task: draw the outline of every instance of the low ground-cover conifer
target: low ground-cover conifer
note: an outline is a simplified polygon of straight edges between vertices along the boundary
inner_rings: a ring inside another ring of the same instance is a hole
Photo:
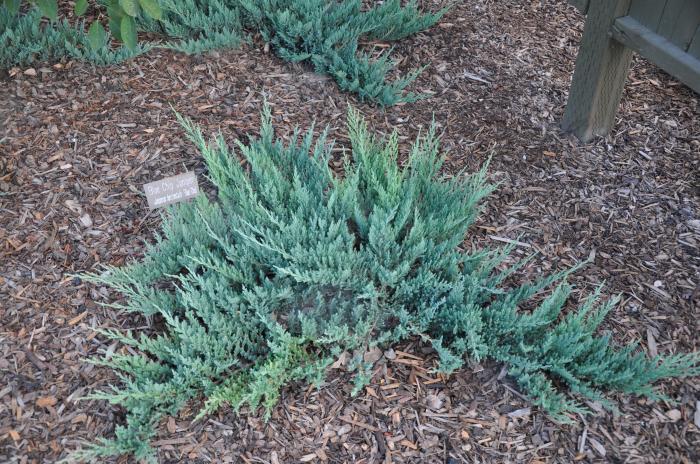
[[[659,379],[700,374],[698,353],[650,358],[634,345],[618,347],[609,334],[597,334],[599,326],[615,302],[600,303],[598,292],[578,305],[571,303],[566,271],[515,287],[510,283],[519,265],[505,266],[510,250],[472,250],[462,244],[484,198],[494,188],[486,183],[486,168],[472,175],[441,176],[442,159],[434,127],[415,140],[405,165],[398,164],[398,135],[376,138],[356,111],[349,112],[350,155],[341,177],[327,167],[332,146],[324,136],[298,132],[287,142],[275,138],[269,108],[263,114],[261,136],[229,147],[220,135],[210,143],[190,121],[180,120],[204,158],[217,195],[172,207],[164,217],[162,231],[140,261],[87,276],[88,280],[113,288],[126,297],[119,309],[158,318],[163,328],[153,335],[107,330],[102,333],[132,348],[97,362],[117,370],[120,384],[91,398],[105,399],[126,409],[126,424],[117,427],[115,439],[102,441],[75,456],[133,453],[139,458],[153,457],[149,441],[162,417],[174,414],[190,400],[203,399],[202,416],[223,406],[261,408],[268,414],[278,401],[281,388],[294,381],[322,382],[327,367],[342,355],[350,357],[349,368],[356,373],[356,387],[361,388],[372,368],[362,354],[416,336],[433,345],[446,372],[458,369],[467,359],[502,361],[530,399],[557,420],[568,420],[571,412],[584,412],[581,400],[590,399],[612,407],[603,394],[608,390],[659,397],[651,385]]]

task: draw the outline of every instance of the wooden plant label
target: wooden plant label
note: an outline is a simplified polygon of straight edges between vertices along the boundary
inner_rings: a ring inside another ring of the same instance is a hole
[[[199,189],[197,179],[194,173],[190,171],[176,176],[169,177],[153,182],[144,185],[144,189],[147,199],[150,208],[159,208],[195,197],[199,193]]]

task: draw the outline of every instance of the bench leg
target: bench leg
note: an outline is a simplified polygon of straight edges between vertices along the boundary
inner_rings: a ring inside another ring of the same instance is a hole
[[[605,135],[612,129],[631,61],[632,51],[610,37],[610,32],[615,19],[627,14],[631,0],[591,0],[586,21],[568,101],[562,124],[563,129],[574,133],[580,140],[587,142],[597,135]]]

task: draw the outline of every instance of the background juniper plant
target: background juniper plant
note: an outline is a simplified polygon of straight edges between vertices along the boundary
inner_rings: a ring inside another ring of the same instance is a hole
[[[66,57],[90,62],[100,65],[108,65],[132,58],[152,48],[152,44],[138,44],[132,49],[125,47],[111,48],[109,44],[111,40],[109,34],[103,31],[101,35],[87,33],[82,21],[73,26],[63,18],[50,23],[42,23],[42,12],[37,9],[31,9],[22,14],[14,14],[0,6],[0,70],[15,65],[25,65],[40,61],[55,61]]]
[[[595,333],[615,301],[599,304],[599,292],[562,315],[572,289],[564,282],[570,270],[513,288],[503,283],[518,267],[502,268],[510,250],[463,250],[463,239],[479,210],[479,202],[494,188],[485,182],[485,168],[474,174],[440,177],[441,157],[434,127],[415,141],[405,167],[397,163],[398,135],[384,139],[373,136],[357,112],[351,110],[347,119],[352,151],[342,178],[328,168],[331,145],[323,135],[315,142],[312,129],[304,134],[298,131],[286,142],[275,138],[269,108],[263,113],[261,135],[229,148],[221,136],[208,143],[193,123],[180,119],[187,133],[203,155],[217,192],[215,200],[200,195],[194,202],[173,207],[164,218],[162,230],[141,261],[87,276],[87,280],[108,285],[127,297],[121,309],[162,319],[164,329],[155,335],[101,331],[105,335],[134,348],[138,354],[118,354],[97,362],[115,369],[122,383],[91,398],[104,399],[127,409],[126,424],[117,427],[114,440],[102,439],[73,457],[134,453],[137,458],[155,459],[148,443],[160,418],[176,413],[190,399],[205,398],[201,416],[226,404],[237,410],[243,406],[272,410],[284,385],[297,380],[321,382],[327,366],[347,351],[360,388],[371,366],[364,362],[362,353],[417,335],[433,344],[446,371],[457,369],[469,358],[503,361],[528,396],[557,420],[568,420],[568,413],[585,411],[578,398],[606,401],[603,392],[612,390],[658,397],[651,384],[664,377],[700,375],[700,357],[697,353],[650,359],[634,345],[616,348],[610,336]],[[523,308],[534,296],[538,302],[531,311]]]
[[[397,40],[432,26],[442,17],[446,9],[431,13],[421,13],[413,0],[402,6],[400,0],[388,0],[371,8],[363,9],[361,0],[328,1],[322,0],[241,0],[241,9],[254,29],[260,31],[264,39],[281,58],[294,62],[310,61],[317,72],[330,75],[343,90],[355,93],[362,99],[386,105],[416,100],[417,95],[403,91],[416,78],[418,70],[392,82],[388,81],[387,76],[393,67],[388,54],[373,60],[368,53],[358,51],[359,40]]]
[[[309,62],[317,72],[331,76],[343,90],[357,94],[360,99],[386,105],[417,100],[417,95],[405,92],[406,87],[417,78],[419,70],[392,81],[387,77],[394,68],[388,52],[375,59],[368,52],[359,50],[360,40],[395,41],[429,28],[443,16],[447,9],[424,13],[420,11],[415,0],[402,5],[400,0],[389,0],[370,8],[363,8],[362,0],[161,0],[164,11],[163,17],[156,20],[145,18],[141,20],[142,27],[155,32],[162,32],[173,39],[166,46],[188,53],[196,53],[211,49],[238,46],[245,31],[258,32],[278,56],[291,62]]]
[[[47,14],[45,9],[35,8],[20,12],[0,2],[0,68],[68,57],[104,64],[111,64],[141,53],[157,45],[187,53],[200,53],[208,50],[239,47],[252,34],[260,34],[278,56],[289,61],[310,63],[316,72],[330,75],[343,90],[357,94],[359,99],[385,105],[414,101],[419,97],[405,89],[415,79],[420,69],[393,80],[388,78],[394,67],[388,52],[375,56],[360,47],[360,41],[395,41],[425,29],[436,23],[447,10],[421,13],[415,0],[402,5],[400,0],[389,0],[365,9],[361,0],[101,0],[97,3],[109,13],[109,34],[96,19],[87,30],[82,21],[72,25],[56,16],[55,8],[51,8],[51,21],[41,20]],[[162,41],[137,44],[136,28],[162,36]],[[113,48],[111,36],[123,42],[125,46]],[[80,15],[87,10],[87,1],[80,0]],[[43,3],[55,4],[55,0],[47,0]]]

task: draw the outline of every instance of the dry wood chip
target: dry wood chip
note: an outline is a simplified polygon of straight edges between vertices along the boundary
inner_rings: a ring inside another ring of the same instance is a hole
[[[509,412],[507,415],[512,418],[518,418],[528,416],[531,414],[531,408],[527,407],[528,408],[524,408],[518,409],[514,411]]]
[[[44,407],[53,406],[57,403],[57,398],[53,396],[44,396],[46,397],[41,397],[36,400],[36,405],[40,407]]]
[[[70,422],[73,424],[75,424],[87,421],[88,417],[87,414],[83,413],[81,413],[72,418]]]
[[[533,245],[519,241],[503,237],[493,236],[495,235],[491,235],[488,237],[495,241],[501,242],[514,245],[525,248],[529,248]]]
[[[363,358],[363,360],[367,363],[374,363],[379,360],[382,356],[382,352],[383,351],[376,347],[364,353]]]
[[[0,390],[0,399],[1,399],[6,395],[12,391],[13,389],[12,385],[9,385],[4,388],[5,389]],[[2,366],[3,369],[7,368],[9,365],[9,364],[6,366]]]
[[[68,321],[68,325],[70,325],[72,326],[78,323],[88,315],[88,311],[85,311],[73,318]]]
[[[378,428],[368,424],[350,419],[342,416],[339,417],[340,420],[349,424],[357,426],[374,432],[379,432],[380,430]],[[350,425],[346,425],[340,428],[344,430],[347,428],[350,432]],[[342,435],[338,430],[337,435]],[[348,432],[343,432],[346,433]]]
[[[606,450],[605,448],[599,441],[592,437],[589,437],[588,441],[590,442],[591,446],[595,449],[597,453],[604,457],[606,456]]]
[[[181,437],[177,438],[169,439],[158,440],[153,443],[154,446],[177,445],[186,444],[190,444],[193,438],[185,436],[186,437]]]
[[[392,423],[394,427],[398,427],[401,423],[401,413],[398,411],[396,411],[391,414],[392,419]]]
[[[395,389],[401,387],[402,384],[398,382],[397,382],[386,385],[383,385],[379,388],[382,390],[390,390]]]
[[[578,444],[578,453],[580,454],[584,453],[584,452],[586,445],[588,430],[589,429],[585,428],[584,429],[579,439]]]
[[[666,413],[666,415],[671,421],[672,422],[676,422],[682,418],[682,414],[680,410],[676,409],[672,409]]]
[[[418,450],[418,446],[412,442],[406,439],[399,441],[399,444],[414,450]]]
[[[404,357],[414,359],[416,360],[423,361],[423,358],[417,356],[407,352],[399,350],[396,350],[395,353],[400,357]]]
[[[647,328],[647,342],[650,356],[654,357],[658,356],[658,350],[655,338],[653,332],[651,328]]]
[[[88,228],[92,227],[93,223],[93,222],[89,214],[84,214],[80,216],[79,220],[82,225],[86,228]]]
[[[328,459],[328,457],[323,449],[317,449],[315,453],[319,459],[320,459],[323,461],[327,461]]]
[[[404,359],[398,358],[394,360],[391,362],[402,364],[414,366],[419,366],[424,361],[420,360],[410,359]]]
[[[433,394],[428,394],[425,399],[425,403],[428,407],[429,408],[433,410],[437,410],[441,409],[444,403],[442,399],[437,395]]]
[[[501,415],[498,419],[498,425],[499,429],[504,430],[506,428],[508,421],[506,416]]]
[[[350,357],[350,355],[347,351],[343,351],[345,352],[341,353],[337,360],[329,367],[332,369],[340,369],[346,365]]]

